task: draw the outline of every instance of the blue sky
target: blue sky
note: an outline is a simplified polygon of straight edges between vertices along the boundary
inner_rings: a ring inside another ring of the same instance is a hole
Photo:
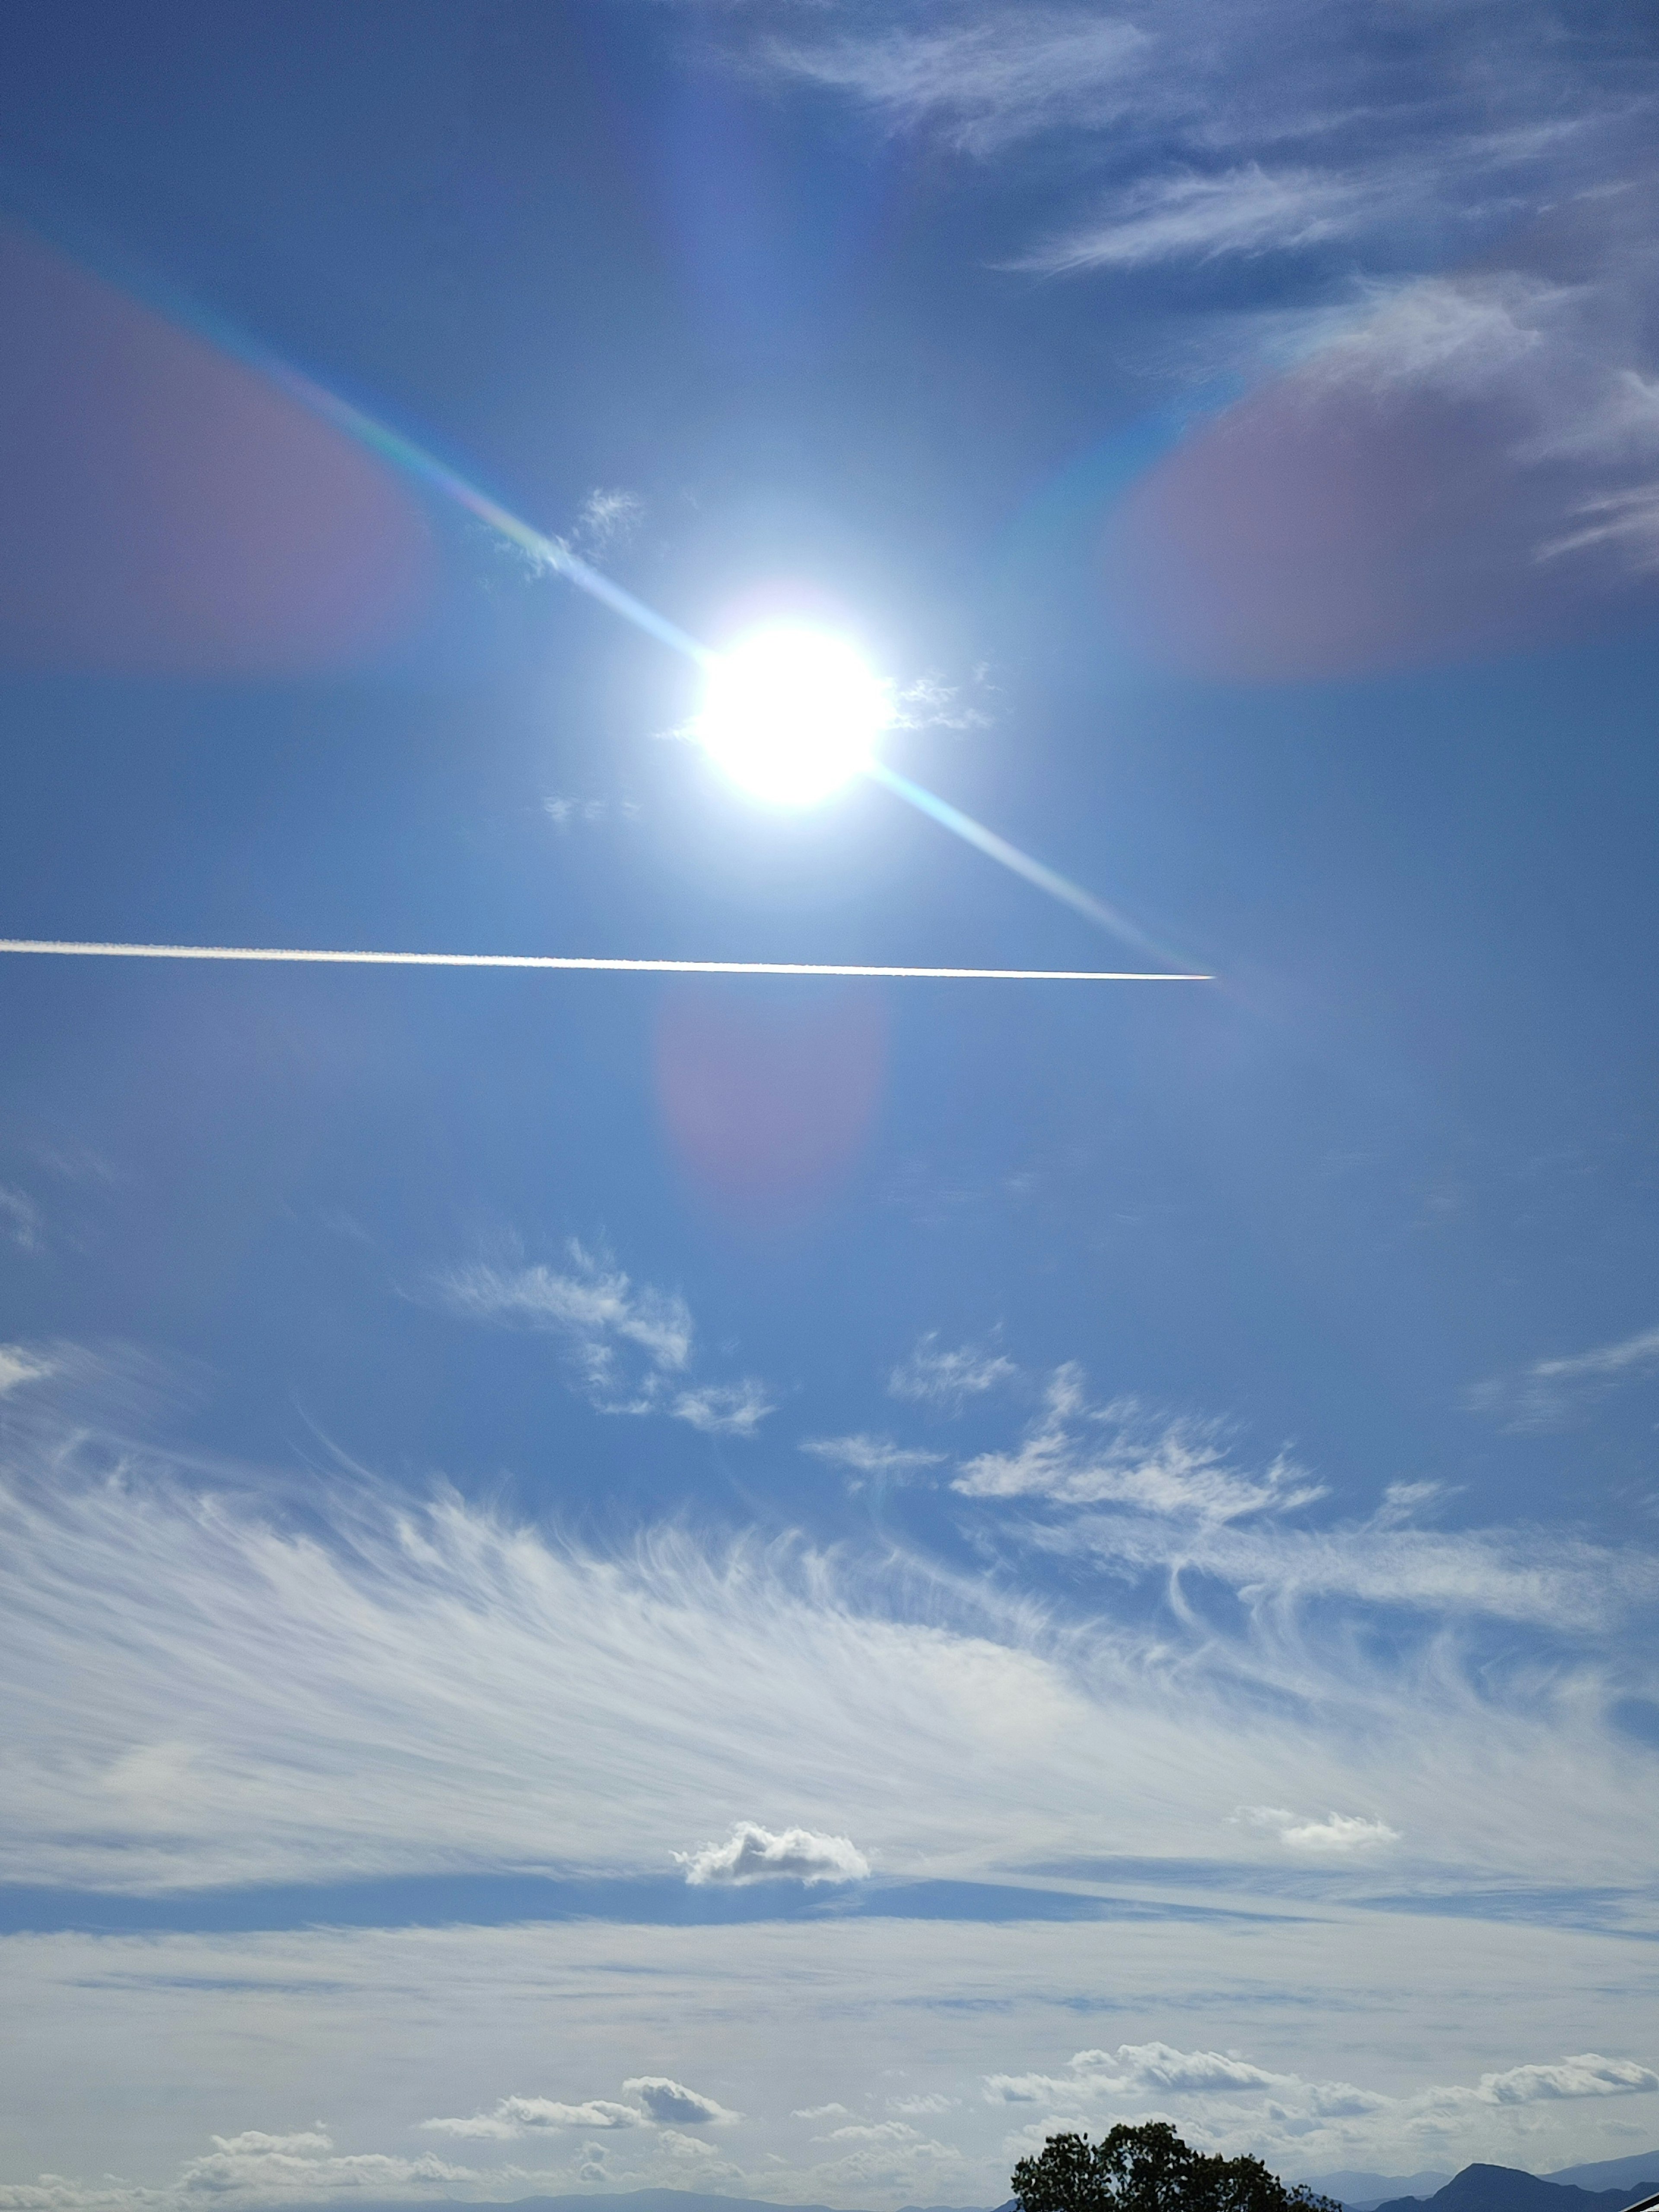
[[[1609,2160],[1659,2144],[1656,1464],[1654,693],[1659,651],[1659,390],[1651,28],[1625,7],[718,0],[119,9],[18,9],[0,99],[2,931],[22,939],[1087,969],[1194,965],[1215,983],[1109,987],[4,960],[0,966],[0,1651],[5,1684],[0,2208],[510,2199],[662,2185],[859,2208],[1000,2203],[1012,2160],[1055,2127],[1154,2117],[1295,2177]],[[699,667],[580,592],[340,416],[354,407],[717,648],[782,615],[855,639],[897,702],[884,758],[1127,917],[1100,928],[866,780],[798,812],[747,798],[695,743]]]

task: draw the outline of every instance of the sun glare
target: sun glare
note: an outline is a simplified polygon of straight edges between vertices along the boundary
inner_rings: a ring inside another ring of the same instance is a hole
[[[892,719],[888,690],[844,639],[805,629],[779,627],[751,636],[718,659],[710,674],[698,730],[708,751],[734,780],[757,796],[779,805],[804,805],[824,798],[870,764],[878,737]]]

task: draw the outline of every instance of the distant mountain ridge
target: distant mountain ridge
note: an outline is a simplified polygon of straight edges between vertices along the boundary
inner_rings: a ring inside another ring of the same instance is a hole
[[[1659,2149],[1620,2159],[1569,2168],[1546,2178],[1501,2166],[1472,2164],[1427,2196],[1399,2195],[1366,2201],[1332,2185],[1374,2182],[1398,2187],[1401,2182],[1439,2179],[1432,2172],[1396,2178],[1348,2171],[1310,2179],[1307,2185],[1337,2198],[1350,2212],[1621,2212],[1641,2195],[1659,2191]],[[490,2212],[831,2212],[831,2208],[668,2189],[647,2189],[627,2192],[592,2192],[522,2198],[491,2207]],[[433,2207],[459,2201],[427,2195],[420,2200],[362,2200],[353,2194],[349,2212],[432,2212]],[[905,2205],[898,2212],[1018,2212],[1012,2199],[995,2208]],[[266,2207],[266,2212],[327,2212],[314,2197],[301,2203]],[[1613,2185],[1595,2191],[1578,2185],[1581,2177]]]
[[[1620,2212],[1644,2191],[1639,2183],[1595,2191],[1498,2166],[1474,2163],[1427,2198],[1407,2196],[1382,2200],[1374,2212],[1423,2212],[1427,2206],[1436,2212]]]

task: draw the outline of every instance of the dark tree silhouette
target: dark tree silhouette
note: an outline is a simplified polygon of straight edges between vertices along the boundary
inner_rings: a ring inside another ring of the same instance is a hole
[[[1136,2126],[1120,2124],[1094,2145],[1080,2134],[1065,2133],[1050,2137],[1038,2155],[1018,2161],[1012,2176],[1012,2191],[1022,2212],[1341,2212],[1339,2205],[1302,2185],[1288,2187],[1258,2160],[1246,2155],[1231,2159],[1201,2154],[1187,2144],[1167,2123],[1155,2122]]]

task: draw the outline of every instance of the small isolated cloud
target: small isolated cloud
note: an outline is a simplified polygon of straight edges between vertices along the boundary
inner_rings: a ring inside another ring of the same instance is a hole
[[[1018,1376],[1017,1365],[1000,1353],[980,1346],[964,1346],[954,1350],[939,1350],[937,1332],[930,1332],[919,1341],[908,1359],[892,1370],[888,1386],[891,1396],[937,1407],[950,1412],[960,1412],[969,1398],[978,1396]]]
[[[1472,1410],[1496,1416],[1510,1432],[1546,1430],[1567,1425],[1589,1401],[1613,1389],[1659,1374],[1659,1326],[1585,1352],[1539,1361],[1513,1375],[1491,1378],[1472,1388],[1466,1401]]]
[[[1218,1425],[1185,1419],[1150,1423],[1133,1401],[1120,1401],[1098,1410],[1087,1406],[1082,1370],[1069,1364],[1054,1371],[1044,1410],[1016,1452],[984,1454],[965,1464],[951,1486],[962,1495],[978,1498],[1030,1498],[1073,1507],[1117,1505],[1146,1515],[1212,1526],[1267,1513],[1282,1513],[1314,1502],[1325,1490],[1282,1454],[1259,1474],[1246,1474],[1230,1464],[1223,1449],[1224,1431]]]
[[[635,2094],[652,2121],[665,2128],[732,2124],[742,2116],[714,2100],[665,2076],[637,2076],[623,2081],[623,2088]]]
[[[861,1433],[845,1437],[808,1438],[800,1443],[799,1449],[864,1478],[873,1477],[902,1480],[942,1462],[945,1455],[927,1449],[902,1447],[889,1438]]]
[[[544,812],[562,832],[568,832],[573,825],[601,823],[612,820],[632,822],[640,820],[642,811],[638,802],[631,799],[582,798],[556,793],[545,796],[542,801]]]
[[[902,2117],[917,2118],[940,2114],[953,2107],[961,2100],[935,2093],[896,2098],[890,2097],[887,2101],[889,2110]]]
[[[805,2121],[811,2121],[831,2117],[851,2118],[849,2109],[839,2102],[833,2101],[817,2106],[794,2109],[790,2118]]]
[[[738,1384],[705,1386],[678,1394],[668,1407],[672,1414],[705,1434],[753,1437],[762,1421],[776,1408],[759,1381],[749,1377]]]
[[[620,548],[634,537],[646,514],[645,501],[636,495],[621,488],[595,488],[587,495],[580,511],[570,541],[579,551],[598,553]]]
[[[1310,1856],[1337,1857],[1352,1856],[1400,1842],[1400,1833],[1380,1819],[1331,1812],[1320,1818],[1302,1815],[1284,1808],[1264,1806],[1242,1806],[1230,1817],[1232,1824],[1275,1836],[1288,1850]]]
[[[605,2100],[592,2100],[573,2104],[548,2099],[514,2095],[501,2099],[492,2112],[466,2117],[428,2118],[421,2123],[422,2129],[462,2139],[511,2140],[538,2130],[574,2129],[590,2131],[635,2128],[644,2124],[644,2117],[638,2107]]]
[[[893,726],[904,729],[944,728],[957,732],[991,727],[993,718],[982,709],[964,702],[961,685],[949,684],[938,676],[925,676],[898,690],[894,697]],[[975,671],[975,683],[984,682],[982,672]]]
[[[866,1856],[845,1836],[822,1835],[795,1826],[776,1833],[750,1821],[738,1822],[725,1844],[709,1844],[693,1853],[674,1853],[676,1863],[684,1868],[686,1882],[694,1886],[748,1886],[769,1880],[793,1879],[811,1886],[825,1882],[838,1883],[866,1879],[872,1870]]]
[[[0,1397],[30,1382],[46,1378],[54,1371],[52,1365],[38,1359],[16,1345],[0,1345]]]
[[[903,2145],[915,2144],[921,2140],[919,2132],[901,2119],[874,2123],[854,2123],[837,2128],[812,2139],[820,2142],[854,2142],[869,2144]]]

